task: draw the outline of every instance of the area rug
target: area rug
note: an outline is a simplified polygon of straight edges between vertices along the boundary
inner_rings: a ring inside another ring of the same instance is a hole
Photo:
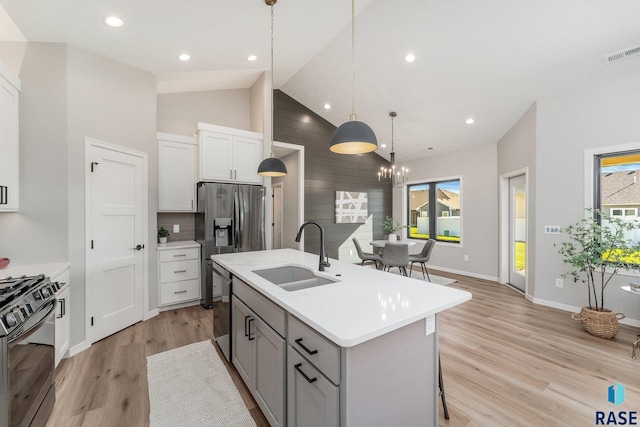
[[[410,271],[411,273],[410,277],[416,279],[421,280],[428,281],[432,283],[445,286],[457,282],[457,280],[445,277],[434,275],[436,274],[429,273],[430,280],[423,278],[422,272],[418,271]],[[398,268],[393,267],[390,272],[392,274],[399,274]],[[367,265],[372,268],[376,267],[372,264]]]
[[[147,357],[147,371],[150,406],[150,427],[229,426],[254,426],[256,425],[211,341],[204,341]]]

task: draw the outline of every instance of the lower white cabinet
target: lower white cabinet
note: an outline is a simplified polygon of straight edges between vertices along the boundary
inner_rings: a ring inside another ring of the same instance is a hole
[[[200,278],[201,267],[200,252],[200,245],[195,242],[190,241],[186,242],[172,242],[158,246],[158,299],[160,308],[175,305],[199,302],[201,289]]]
[[[271,426],[285,426],[285,360],[286,341],[250,308],[235,295],[232,298],[232,360],[240,375],[252,394]]]
[[[59,291],[56,296],[58,301],[58,307],[55,319],[55,366],[57,366],[64,357],[70,346],[70,319],[69,315],[70,311],[70,287],[67,285],[66,287]]]

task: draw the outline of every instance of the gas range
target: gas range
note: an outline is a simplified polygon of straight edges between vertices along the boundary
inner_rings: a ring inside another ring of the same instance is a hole
[[[64,285],[57,282],[51,282],[49,278],[42,275],[35,276],[23,276],[15,278],[10,277],[4,279],[0,279],[0,337],[6,336],[26,321],[41,309],[40,308],[56,297],[55,296],[56,291]]]

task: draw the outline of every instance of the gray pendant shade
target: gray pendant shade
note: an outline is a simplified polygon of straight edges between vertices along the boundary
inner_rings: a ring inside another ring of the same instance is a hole
[[[355,120],[351,120],[344,123],[337,128],[333,134],[330,143],[330,151],[343,154],[356,154],[372,152],[378,148],[377,139],[374,132],[366,123]]]
[[[272,177],[283,176],[287,175],[287,170],[285,165],[280,159],[273,157],[268,157],[261,162],[258,169],[258,174],[262,176],[268,176]]]

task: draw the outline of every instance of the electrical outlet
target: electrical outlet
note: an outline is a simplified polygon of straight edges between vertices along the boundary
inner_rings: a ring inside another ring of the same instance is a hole
[[[563,288],[563,279],[557,278],[556,281],[556,287],[559,288]]]
[[[463,261],[469,261],[469,257],[468,255],[464,255],[463,259],[465,260]]]
[[[179,224],[174,224],[173,227],[173,232],[175,233],[179,233]]]
[[[434,333],[435,331],[435,315],[431,315],[426,318],[426,331],[425,335],[427,336]]]

